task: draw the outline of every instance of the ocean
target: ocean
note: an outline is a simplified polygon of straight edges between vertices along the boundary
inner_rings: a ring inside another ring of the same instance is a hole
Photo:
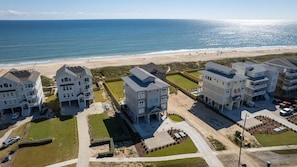
[[[68,20],[26,21],[0,21],[0,66],[27,64],[44,63],[54,61],[62,61],[76,59],[90,59],[96,57],[113,57],[118,56],[151,54],[186,51],[232,48],[276,47],[291,46],[297,46],[297,21],[263,20],[183,20],[126,19],[128,20]]]

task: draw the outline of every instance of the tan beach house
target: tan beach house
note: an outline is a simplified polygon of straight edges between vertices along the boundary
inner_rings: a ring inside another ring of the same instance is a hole
[[[56,73],[56,79],[58,91],[58,95],[61,109],[63,107],[73,106],[78,107],[82,109],[89,107],[89,105],[93,103],[94,95],[93,97],[92,79],[92,75],[89,69],[85,67],[79,66],[73,66],[63,65]]]
[[[44,92],[43,92],[40,74],[39,72],[32,70],[20,70],[12,69],[0,77],[0,110],[2,114],[18,113],[20,115],[25,116],[29,116],[32,111],[41,111],[44,96]]]
[[[150,123],[153,119],[160,120],[162,114],[167,111],[168,97],[168,91],[169,85],[165,82],[153,75],[141,68],[137,67],[130,70],[131,74],[130,76],[122,77],[122,79],[124,82],[124,90],[126,102],[127,109],[127,113],[131,118],[135,124],[142,123]]]
[[[201,94],[205,103],[213,108],[219,111],[223,111],[225,107],[231,111],[234,107],[238,108],[242,105],[244,97],[246,81],[247,77],[240,75],[235,75],[235,69],[230,68],[213,62],[209,62],[205,64],[205,70],[199,71],[204,74],[203,79],[203,84]]]

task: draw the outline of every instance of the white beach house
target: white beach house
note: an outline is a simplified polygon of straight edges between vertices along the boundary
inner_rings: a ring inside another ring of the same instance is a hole
[[[36,71],[32,70],[22,70],[20,71],[15,69],[11,69],[11,70],[4,74],[0,79],[0,110],[2,114],[19,112],[23,116],[29,116],[32,111],[41,111],[44,95],[41,80],[40,73]]]
[[[205,70],[199,71],[204,74],[203,79],[203,84],[202,88],[201,95],[203,95],[203,99],[206,104],[220,111],[223,111],[225,107],[231,111],[234,107],[239,108],[242,104],[244,97],[245,88],[246,82],[247,77],[240,75],[235,75],[235,69],[230,68],[213,62],[209,62],[205,64]]]
[[[58,90],[58,95],[61,108],[62,107],[72,106],[76,106],[82,109],[89,107],[89,105],[93,103],[93,96],[92,79],[92,75],[89,69],[85,67],[79,66],[73,66],[63,65],[56,73],[56,79]]]
[[[264,99],[270,97],[267,95],[273,95],[275,90],[278,76],[278,72],[279,73],[277,69],[263,64],[258,64],[251,62],[238,62],[232,64],[232,68],[236,70],[236,74],[245,76],[247,77],[245,93],[244,100],[249,101],[254,101]]]
[[[145,122],[149,123],[153,118],[160,120],[162,114],[167,111],[168,97],[168,91],[169,85],[165,82],[146,71],[138,67],[136,67],[130,70],[131,74],[130,76],[122,77],[122,79],[124,82],[124,88],[128,115],[130,116],[135,124],[137,124],[140,122]]]

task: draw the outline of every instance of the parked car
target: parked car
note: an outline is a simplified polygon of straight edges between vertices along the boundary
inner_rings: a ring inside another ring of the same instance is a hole
[[[43,110],[39,113],[42,115],[44,115],[50,110],[46,107],[41,109]]]
[[[284,108],[280,110],[280,115],[283,116],[287,116],[292,114],[292,110],[289,108]]]
[[[11,145],[18,141],[20,138],[19,136],[14,136],[16,137],[12,137],[7,139],[2,143],[2,147],[6,148],[7,147],[10,145]]]

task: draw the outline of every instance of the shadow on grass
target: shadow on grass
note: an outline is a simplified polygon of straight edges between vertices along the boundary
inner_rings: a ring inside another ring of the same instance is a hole
[[[63,116],[60,116],[59,120],[60,118],[60,121],[65,121],[73,118],[73,116],[71,115],[67,115]]]
[[[34,119],[30,122],[37,123],[48,120],[50,118],[46,117],[42,117]]]
[[[116,116],[117,117],[109,117],[108,119],[104,119],[103,121],[111,138],[116,142],[131,140],[132,139],[129,133],[126,129],[128,128],[126,124]]]

